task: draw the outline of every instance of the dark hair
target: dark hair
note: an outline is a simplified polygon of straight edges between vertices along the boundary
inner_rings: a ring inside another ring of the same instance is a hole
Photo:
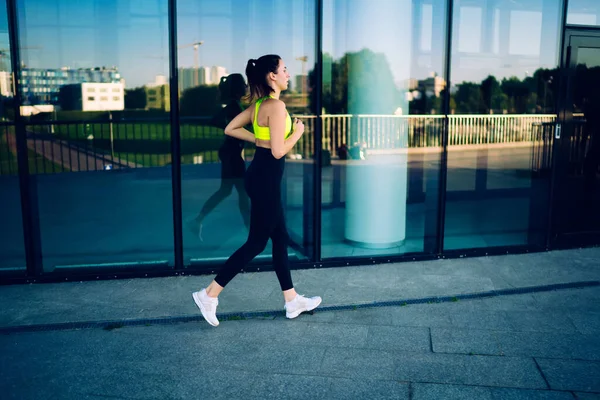
[[[236,101],[242,98],[246,93],[246,89],[247,87],[244,79],[242,75],[238,73],[235,73],[221,78],[218,88],[220,93],[221,102],[226,103],[233,100]]]
[[[246,69],[246,75],[248,79],[248,83],[250,88],[250,93],[248,97],[249,102],[260,98],[268,96],[273,92],[273,89],[268,85],[266,77],[269,72],[277,73],[281,57],[277,55],[271,54],[269,55],[265,55],[257,59],[249,59]]]

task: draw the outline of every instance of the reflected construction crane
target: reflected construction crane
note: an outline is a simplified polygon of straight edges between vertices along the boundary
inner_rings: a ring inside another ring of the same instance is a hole
[[[308,61],[308,56],[300,56],[302,57],[298,57],[295,59],[302,62],[302,75],[305,75],[306,73],[306,64]]]
[[[195,71],[194,76],[194,86],[198,86],[199,84],[198,80],[199,58],[199,47],[205,42],[203,41],[199,41],[195,42],[179,46],[177,47],[181,49],[192,47],[194,50],[194,67]]]
[[[302,86],[299,91],[301,92],[299,93],[304,93],[306,84],[307,77],[306,76],[306,64],[308,61],[308,56],[304,55],[306,56],[296,57],[296,60],[301,61],[302,65],[302,75],[301,83],[302,81]]]

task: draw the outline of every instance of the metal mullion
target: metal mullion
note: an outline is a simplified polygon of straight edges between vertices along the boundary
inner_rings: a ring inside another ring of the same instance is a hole
[[[177,13],[176,0],[168,0],[169,36],[169,53],[170,83],[169,87],[170,93],[170,112],[171,134],[171,159],[172,187],[174,242],[174,269],[184,269],[183,248],[182,217],[181,180],[181,144],[180,139],[178,83],[177,48]]]
[[[445,222],[446,213],[447,187],[448,159],[448,144],[449,126],[450,100],[451,72],[452,46],[453,14],[453,6],[454,0],[449,0],[448,3],[446,19],[446,37],[444,75],[446,83],[446,89],[444,92],[442,111],[445,117],[444,118],[442,133],[442,150],[440,162],[438,193],[437,225],[436,228],[437,233],[436,252],[439,255],[443,254],[444,250]]]
[[[315,32],[316,36],[316,54],[317,56],[315,68],[315,88],[316,92],[315,101],[315,110],[314,145],[313,191],[313,225],[312,229],[313,235],[313,258],[315,262],[321,262],[321,246],[322,196],[322,142],[323,124],[322,117],[323,59],[323,45],[322,41],[323,27],[323,0],[316,0],[316,28]]]
[[[10,47],[11,51],[11,62],[13,86],[13,102],[15,113],[15,136],[17,151],[18,172],[22,215],[26,264],[26,272],[28,276],[40,276],[43,270],[39,218],[39,212],[35,177],[30,176],[28,161],[28,152],[25,123],[20,110],[20,106],[22,102],[19,78],[21,69],[19,37],[18,32],[18,14],[15,0],[7,0],[6,4]]]
[[[561,39],[559,45],[559,50],[560,58],[558,62],[560,72],[559,77],[558,94],[555,98],[556,123],[564,126],[564,104],[566,99],[561,96],[567,93],[564,89],[565,69],[570,68],[566,62],[570,55],[570,46],[564,46],[567,39],[567,22],[568,4],[569,0],[564,0],[561,18]],[[552,157],[551,171],[549,185],[549,206],[546,215],[546,231],[545,244],[547,249],[552,250],[554,246],[554,224],[556,201],[556,196],[558,174],[556,166],[560,161],[560,155],[559,148],[561,144],[559,141],[553,139],[550,153]]]

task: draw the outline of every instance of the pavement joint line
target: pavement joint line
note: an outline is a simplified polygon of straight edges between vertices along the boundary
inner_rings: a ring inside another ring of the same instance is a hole
[[[459,383],[440,381],[430,381],[423,380],[419,381],[400,381],[398,382],[414,385],[414,384],[425,385],[433,385],[449,387],[459,387],[480,388],[496,390],[497,389],[506,389],[518,391],[534,392],[549,393],[565,393],[572,394],[574,390],[564,389],[555,389],[533,388],[528,388],[509,386],[499,386],[487,384],[479,384]],[[597,392],[583,392],[579,391],[581,393],[590,394],[594,394]],[[397,380],[391,379],[395,382]],[[579,399],[576,396],[575,399]]]
[[[337,311],[347,311],[361,309],[398,306],[405,306],[413,304],[434,304],[464,300],[480,299],[494,297],[555,291],[559,290],[588,288],[600,286],[600,281],[580,281],[575,282],[503,289],[446,296],[432,296],[420,298],[406,299],[334,306],[326,306],[318,308],[318,312]],[[114,320],[68,322],[10,326],[0,327],[0,334],[8,334],[34,332],[91,329],[100,329],[111,330],[129,326],[168,325],[189,322],[199,322],[204,320],[201,314],[193,315]],[[273,318],[284,315],[284,310],[268,310],[264,311],[238,312],[221,313],[217,315],[220,321],[228,321],[261,318]]]
[[[429,349],[431,353],[435,353],[434,350],[433,346],[432,331],[431,327],[428,327],[428,333],[429,345]]]
[[[537,369],[539,373],[543,379],[546,385],[548,390],[551,390],[552,388],[549,382],[537,360],[536,357],[533,357],[533,360]]]

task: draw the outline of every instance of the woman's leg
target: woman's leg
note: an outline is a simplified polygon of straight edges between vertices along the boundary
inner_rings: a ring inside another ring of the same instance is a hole
[[[259,203],[255,206],[251,207],[251,219],[249,235],[247,240],[226,262],[210,285],[206,289],[192,294],[194,301],[201,311],[203,316],[208,323],[214,326],[218,326],[219,322],[216,316],[216,309],[218,305],[218,296],[226,285],[238,274],[243,267],[264,250],[268,241],[275,220],[269,212],[269,207]]]
[[[285,300],[286,318],[295,318],[303,312],[311,311],[318,307],[322,301],[321,297],[317,296],[313,297],[306,297],[298,295],[293,285],[289,264],[288,255],[287,251],[289,238],[285,222],[285,217],[283,207],[279,205],[277,222],[270,236],[272,241],[273,249],[273,263],[283,294]]]
[[[244,267],[265,249],[271,232],[275,226],[276,220],[272,213],[272,209],[268,207],[268,204],[262,204],[258,201],[251,206],[250,228],[247,241],[228,259],[215,278],[215,282],[221,287],[225,287],[240,271]]]
[[[293,285],[291,274],[289,267],[288,253],[287,252],[289,237],[285,222],[285,217],[283,208],[280,204],[277,208],[276,215],[277,220],[273,230],[270,235],[272,243],[273,265],[286,301],[292,300],[296,295]]]

